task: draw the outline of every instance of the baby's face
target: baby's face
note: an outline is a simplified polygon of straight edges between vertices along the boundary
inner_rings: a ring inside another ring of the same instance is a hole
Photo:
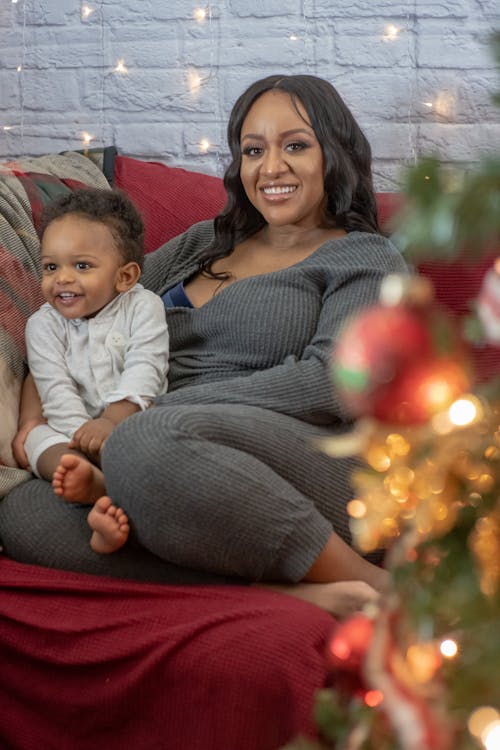
[[[86,218],[77,214],[67,214],[51,222],[44,232],[41,248],[42,277],[41,286],[45,300],[66,318],[71,319],[94,316],[118,295],[117,284],[120,270],[123,262],[112,233],[106,224]]]

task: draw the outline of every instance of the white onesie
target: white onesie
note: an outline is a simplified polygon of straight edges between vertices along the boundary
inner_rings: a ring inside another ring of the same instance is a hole
[[[144,411],[156,397],[166,392],[169,349],[168,333],[163,302],[159,296],[137,284],[133,288],[115,298],[93,318],[66,319],[47,302],[28,319],[26,330],[26,340],[29,366],[38,390],[47,424],[35,427],[26,438],[25,447],[32,471],[37,474],[36,465],[41,454],[52,445],[69,441],[80,426],[90,419],[98,417],[109,404],[126,399],[136,404]]]

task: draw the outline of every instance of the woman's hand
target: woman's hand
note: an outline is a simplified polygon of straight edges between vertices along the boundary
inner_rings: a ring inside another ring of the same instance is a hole
[[[47,423],[43,415],[41,402],[31,373],[28,373],[23,383],[21,394],[18,429],[18,431],[12,442],[12,448],[14,457],[19,466],[25,469],[29,468],[28,458],[24,449],[24,444],[28,434],[34,427]]]
[[[20,468],[29,469],[29,462],[24,447],[25,441],[30,431],[35,427],[42,424],[45,424],[45,420],[43,418],[31,418],[24,422],[19,428],[17,433],[12,442],[12,450],[15,459]]]

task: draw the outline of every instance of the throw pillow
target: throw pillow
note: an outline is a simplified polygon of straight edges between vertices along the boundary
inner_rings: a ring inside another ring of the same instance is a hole
[[[226,198],[226,193],[220,178],[169,166],[156,162],[149,162],[124,156],[115,156],[114,185],[127,193],[141,213],[145,224],[145,251],[149,252],[156,249],[170,239],[182,233],[192,225],[202,220],[212,218],[223,208]]]

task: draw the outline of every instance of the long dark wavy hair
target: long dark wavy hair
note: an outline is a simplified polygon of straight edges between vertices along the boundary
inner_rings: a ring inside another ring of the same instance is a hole
[[[234,105],[228,122],[227,137],[232,159],[224,175],[224,184],[227,194],[227,203],[215,220],[215,238],[200,261],[200,268],[210,276],[221,277],[225,274],[214,274],[211,269],[212,263],[218,258],[227,256],[238,242],[252,235],[265,225],[265,220],[248,199],[240,178],[241,154],[240,140],[242,125],[251,107],[260,96],[271,90],[287,92],[299,115],[298,102],[303,106],[322,150],[324,163],[325,222],[343,229],[347,232],[357,231],[379,233],[376,202],[371,173],[371,147],[349,109],[335,88],[326,80],[310,75],[273,75],[254,82],[238,99]]]

